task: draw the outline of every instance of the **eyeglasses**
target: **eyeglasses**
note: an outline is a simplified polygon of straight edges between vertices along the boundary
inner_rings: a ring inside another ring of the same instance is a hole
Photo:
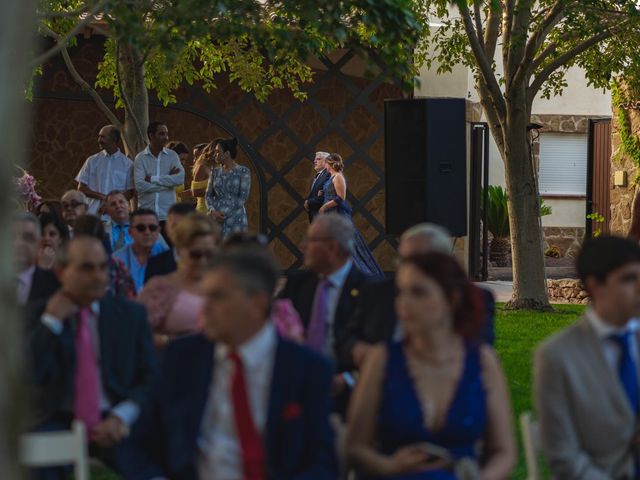
[[[86,205],[84,203],[75,201],[70,201],[72,202],[61,202],[61,205],[62,209],[66,210],[67,209],[74,209],[82,205]]]
[[[193,260],[197,261],[202,259],[204,257],[208,260],[214,257],[214,256],[216,252],[213,250],[199,250],[193,249],[195,250],[189,250],[189,257]]]
[[[142,233],[146,231],[147,229],[151,232],[155,232],[159,229],[159,225],[157,224],[138,224],[132,227],[138,231],[138,232]]]

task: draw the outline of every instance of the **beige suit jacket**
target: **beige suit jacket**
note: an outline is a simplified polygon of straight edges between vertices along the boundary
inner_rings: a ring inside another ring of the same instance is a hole
[[[540,424],[541,446],[549,462],[555,478],[566,480],[604,480],[632,478],[633,464],[631,445],[637,433],[636,421],[618,376],[606,361],[601,342],[588,320],[583,317],[572,326],[547,340],[536,351],[534,363],[534,395],[536,409]]]

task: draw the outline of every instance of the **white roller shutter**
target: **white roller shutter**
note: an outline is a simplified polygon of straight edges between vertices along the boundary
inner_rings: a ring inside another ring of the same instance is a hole
[[[588,151],[588,135],[574,134],[543,133],[540,137],[540,147],[539,186],[541,194],[572,195],[586,196],[587,161]]]

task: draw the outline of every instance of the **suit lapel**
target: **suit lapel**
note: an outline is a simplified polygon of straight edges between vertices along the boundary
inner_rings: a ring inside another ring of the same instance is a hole
[[[336,331],[337,323],[347,320],[345,313],[350,308],[352,300],[352,292],[358,283],[359,272],[353,264],[343,285],[335,312],[334,319],[334,332]]]
[[[108,385],[110,377],[109,364],[110,366],[109,359],[110,352],[108,346],[111,342],[109,337],[113,329],[109,327],[112,319],[114,322],[117,317],[114,313],[113,305],[104,297],[100,302],[100,309],[97,321],[97,329],[99,337],[99,359],[102,381],[103,385]]]
[[[213,382],[214,364],[214,344],[203,338],[203,345],[197,354],[197,358],[193,358],[193,365],[198,365],[198,368],[192,370],[192,375],[194,375],[194,380],[191,386],[192,390],[190,396],[193,400],[187,412],[184,412],[188,430],[193,435],[189,435],[185,438],[197,438],[203,419],[204,414],[210,391],[211,383]]]
[[[583,362],[590,366],[592,371],[602,383],[602,389],[609,392],[616,407],[622,411],[626,412],[630,419],[634,417],[622,385],[616,374],[611,368],[605,357],[601,340],[597,335],[587,318],[583,317],[581,321],[580,327],[586,348],[581,348],[583,355]]]
[[[318,283],[318,276],[310,271],[306,278],[302,279],[303,283],[300,288],[302,289],[300,297],[302,301],[300,305],[299,304],[300,310],[299,312],[305,328],[309,325],[311,313],[312,313],[315,294]]]
[[[287,380],[284,365],[287,365],[287,358],[286,346],[278,336],[270,388],[267,421],[264,435],[267,452],[267,468],[273,465],[271,460],[278,458],[276,450],[279,443],[278,426],[283,405]],[[268,472],[268,477],[273,478],[273,472]]]

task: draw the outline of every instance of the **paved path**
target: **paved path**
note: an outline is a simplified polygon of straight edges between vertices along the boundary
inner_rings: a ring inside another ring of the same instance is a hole
[[[512,295],[513,287],[513,283],[510,281],[505,281],[497,280],[495,281],[477,282],[478,285],[485,288],[491,290],[494,295],[497,302],[506,302],[510,300]]]

